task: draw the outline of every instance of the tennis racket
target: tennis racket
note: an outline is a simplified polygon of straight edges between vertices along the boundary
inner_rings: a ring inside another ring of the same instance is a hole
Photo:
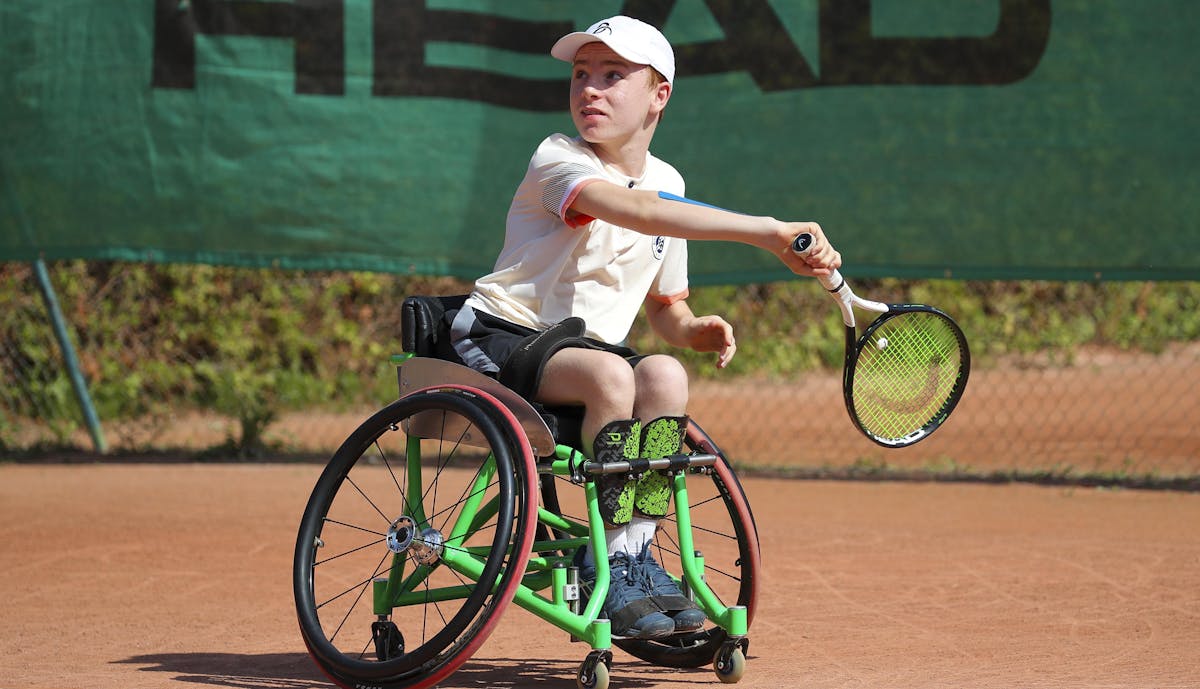
[[[945,422],[963,395],[969,377],[970,359],[968,343],[962,331],[952,318],[938,309],[923,304],[886,304],[857,297],[836,269],[830,276],[818,276],[818,280],[837,302],[845,325],[845,352],[843,392],[848,413],[857,428],[871,440],[885,447],[896,448],[910,446],[926,438]],[[854,307],[881,314],[858,336]],[[804,256],[811,250],[814,237],[809,233],[802,233],[793,240],[792,251]]]

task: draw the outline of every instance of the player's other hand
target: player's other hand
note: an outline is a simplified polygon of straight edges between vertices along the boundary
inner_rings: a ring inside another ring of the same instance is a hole
[[[715,352],[718,356],[716,364],[718,368],[726,368],[736,352],[736,344],[732,325],[719,316],[713,315],[696,317],[689,325],[688,334],[688,344],[691,349],[700,352]]]

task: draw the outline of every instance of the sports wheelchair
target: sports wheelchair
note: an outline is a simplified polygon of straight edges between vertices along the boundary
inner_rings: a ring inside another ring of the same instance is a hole
[[[694,420],[688,427],[684,455],[602,464],[588,461],[578,449],[581,409],[535,406],[498,382],[456,362],[442,315],[460,307],[465,297],[412,296],[402,303],[402,354],[392,358],[398,366],[399,398],[370,417],[346,439],[323,470],[304,511],[295,548],[293,583],[299,623],[306,647],[322,672],[342,687],[423,688],[445,680],[481,646],[512,602],[591,648],[577,672],[578,687],[606,689],[612,665],[612,645],[655,665],[689,668],[711,664],[721,682],[736,683],[743,676],[760,572],[759,544],[751,509],[728,460]],[[638,474],[661,470],[671,478],[673,503],[651,546],[657,558],[709,618],[703,629],[654,640],[616,638],[600,612],[611,579],[594,478],[604,473]],[[585,545],[593,549],[597,572],[590,596],[585,595],[572,556]]]

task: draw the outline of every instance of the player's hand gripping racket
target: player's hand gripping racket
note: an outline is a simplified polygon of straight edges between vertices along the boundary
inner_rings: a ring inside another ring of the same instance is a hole
[[[886,304],[859,298],[854,293],[836,269],[831,275],[817,278],[839,304],[846,329],[843,391],[847,409],[852,420],[868,438],[885,447],[906,447],[926,438],[946,420],[959,401],[966,387],[970,366],[968,343],[960,328],[947,314],[930,306],[918,304]],[[854,312],[855,307],[881,314],[858,337]],[[802,232],[793,242],[792,249],[800,256],[812,249],[813,235]]]

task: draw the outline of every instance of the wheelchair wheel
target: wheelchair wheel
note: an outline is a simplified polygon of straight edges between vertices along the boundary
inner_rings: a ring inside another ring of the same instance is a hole
[[[487,394],[473,389],[450,386],[411,393],[384,408],[361,425],[335,453],[317,483],[303,515],[295,550],[293,587],[302,636],[314,660],[331,679],[343,687],[418,688],[432,686],[453,672],[484,642],[515,593],[529,557],[536,518],[536,474],[525,434],[506,407]]]
[[[758,536],[748,501],[729,462],[713,442],[693,420],[689,426],[686,443],[690,450],[714,454],[720,458],[710,474],[688,476],[688,489],[694,546],[705,558],[705,581],[725,605],[741,605],[746,607],[748,624],[753,622],[761,563]],[[698,667],[712,663],[715,655],[729,637],[724,630],[711,623],[701,631],[653,640],[614,639],[614,644],[631,655],[658,665],[683,668]],[[652,545],[656,559],[671,571],[671,561],[678,563],[679,552],[673,512],[667,515]]]

